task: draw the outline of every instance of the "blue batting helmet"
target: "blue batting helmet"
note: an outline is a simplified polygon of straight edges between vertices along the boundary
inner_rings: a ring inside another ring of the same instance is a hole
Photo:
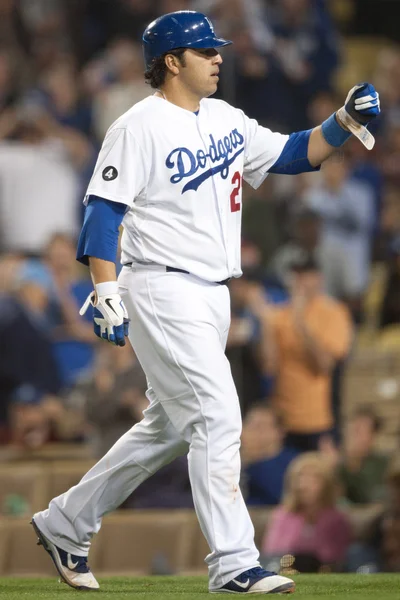
[[[215,48],[224,46],[232,43],[231,41],[216,37],[212,23],[205,15],[199,12],[183,10],[166,14],[158,18],[148,25],[143,34],[142,40],[145,64],[147,70],[151,65],[153,60],[174,49],[179,48]]]

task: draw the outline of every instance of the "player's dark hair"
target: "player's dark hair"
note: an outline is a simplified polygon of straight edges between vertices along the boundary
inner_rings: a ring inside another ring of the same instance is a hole
[[[146,82],[150,84],[151,87],[156,89],[163,85],[167,74],[168,68],[165,62],[165,58],[169,53],[178,58],[182,65],[185,66],[185,60],[184,53],[187,48],[178,48],[165,53],[161,56],[156,58],[149,69],[145,71],[144,76]]]

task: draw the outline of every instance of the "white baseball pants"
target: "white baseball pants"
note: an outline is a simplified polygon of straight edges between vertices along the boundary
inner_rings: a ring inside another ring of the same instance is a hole
[[[224,352],[230,323],[230,300],[228,286],[209,283],[187,274],[166,272],[164,267],[124,267],[119,277],[120,291],[130,316],[130,340],[149,382],[148,397],[151,405],[144,412],[143,420],[122,436],[104,457],[86,474],[78,485],[51,501],[48,509],[34,515],[38,526],[51,541],[66,551],[83,557],[88,554],[91,538],[100,529],[102,517],[119,506],[143,481],[176,457],[188,452],[189,472],[195,508],[201,528],[211,550],[205,560],[209,568],[210,590],[219,588],[245,570],[257,566],[259,555],[254,543],[254,529],[239,487],[241,417],[239,403],[229,364]]]

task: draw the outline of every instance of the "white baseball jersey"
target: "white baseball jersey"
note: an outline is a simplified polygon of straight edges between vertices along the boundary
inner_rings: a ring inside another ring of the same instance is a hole
[[[153,263],[183,269],[207,281],[218,281],[241,275],[240,256],[242,177],[255,188],[260,185],[281,153],[289,137],[260,126],[241,111],[220,100],[203,98],[197,114],[179,107],[157,96],[150,96],[135,105],[111,126],[105,137],[86,196],[93,195],[128,205],[129,209],[123,218],[122,263]]]

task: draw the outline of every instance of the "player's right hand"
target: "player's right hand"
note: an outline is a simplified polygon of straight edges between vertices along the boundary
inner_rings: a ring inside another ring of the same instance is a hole
[[[83,316],[91,305],[93,309],[93,315],[94,331],[97,336],[114,344],[120,346],[125,346],[125,339],[128,335],[129,323],[129,319],[127,311],[121,297],[118,293],[96,296],[96,292],[93,290],[78,313]]]
[[[372,84],[366,83],[360,83],[352,88],[347,95],[344,106],[338,109],[336,113],[336,119],[340,126],[354,135],[361,141],[368,150],[372,149],[375,143],[374,137],[368,130],[366,126],[380,114],[380,104],[379,95]]]
[[[356,85],[350,90],[346,99],[344,108],[353,119],[360,124],[366,125],[374,119],[380,114],[380,105],[379,94],[372,84],[365,82]]]

